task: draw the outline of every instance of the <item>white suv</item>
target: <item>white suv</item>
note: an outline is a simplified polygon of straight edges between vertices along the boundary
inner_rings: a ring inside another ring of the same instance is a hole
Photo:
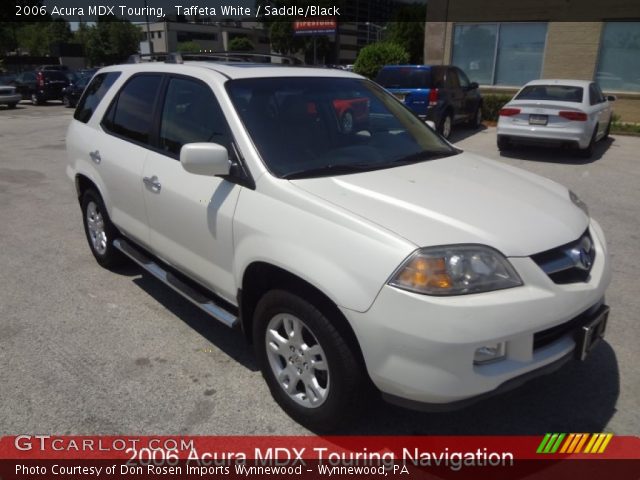
[[[441,138],[380,86],[357,75],[339,70],[265,65],[178,61],[174,63],[144,63],[107,67],[98,72],[82,96],[67,134],[68,176],[75,182],[89,246],[99,264],[110,268],[126,256],[224,324],[241,329],[255,348],[257,359],[274,398],[288,414],[308,427],[325,431],[342,423],[373,384],[391,402],[424,409],[452,408],[520,384],[528,378],[554,369],[574,356],[583,358],[604,332],[608,310],[603,301],[611,273],[603,232],[574,193],[549,180],[457,149]]]

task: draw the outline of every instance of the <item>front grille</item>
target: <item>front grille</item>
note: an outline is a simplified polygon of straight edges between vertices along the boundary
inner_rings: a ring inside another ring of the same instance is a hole
[[[604,299],[603,299],[584,312],[570,320],[564,323],[536,333],[534,335],[534,342],[533,346],[534,350],[545,346],[552,343],[570,333],[577,331],[580,327],[588,322],[592,318],[594,314],[604,303]]]
[[[555,284],[565,284],[582,282],[586,282],[589,278],[591,269],[594,262],[596,253],[593,241],[588,230],[579,239],[562,246],[536,254],[531,257],[551,279]]]

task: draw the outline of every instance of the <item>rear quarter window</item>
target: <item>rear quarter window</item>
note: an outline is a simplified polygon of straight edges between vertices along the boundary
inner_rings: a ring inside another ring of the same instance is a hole
[[[96,75],[86,89],[83,94],[74,113],[74,118],[79,121],[86,123],[90,120],[95,110],[112,85],[120,75],[120,72],[109,72]]]

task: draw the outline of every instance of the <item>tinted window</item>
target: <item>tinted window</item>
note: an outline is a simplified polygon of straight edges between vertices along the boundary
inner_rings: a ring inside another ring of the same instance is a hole
[[[148,143],[152,127],[152,113],[162,78],[160,75],[151,74],[137,75],[126,83],[109,109],[103,120],[103,125],[111,132],[136,142]]]
[[[42,73],[45,79],[49,81],[61,81],[68,82],[67,77],[63,72],[55,71],[43,71]]]
[[[450,89],[458,89],[460,85],[459,84],[457,72],[455,69],[448,69],[446,79],[446,87]]]
[[[460,70],[456,70],[457,72],[458,77],[460,85],[463,88],[468,88],[470,83],[465,73]]]
[[[172,78],[169,83],[163,110],[160,134],[160,147],[167,152],[178,155],[183,144],[198,142],[211,142],[223,145],[230,151],[230,135],[224,115],[213,93],[206,85],[196,81],[177,78]]]
[[[601,100],[599,95],[596,89],[594,84],[590,84],[589,88],[590,104],[591,105],[596,105],[594,104],[600,103]]]
[[[410,67],[399,67],[395,68],[386,68],[381,70],[376,79],[376,82],[386,88],[431,88],[431,78],[430,69]]]
[[[84,123],[87,123],[98,105],[111,86],[120,75],[120,72],[110,72],[97,75],[89,85],[80,99],[76,110],[74,114],[74,118]]]
[[[549,85],[529,85],[522,90],[515,98],[517,100],[544,100],[570,102],[574,102],[581,103],[583,98],[583,88],[575,86]]]

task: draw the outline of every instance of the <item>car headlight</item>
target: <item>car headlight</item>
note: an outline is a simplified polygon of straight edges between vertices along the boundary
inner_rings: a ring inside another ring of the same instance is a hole
[[[454,245],[448,246],[423,248],[416,251],[406,259],[400,267],[393,274],[388,284],[398,288],[418,293],[432,295],[456,295],[485,292],[519,286],[523,284],[518,274],[506,258],[496,250],[482,245]]]
[[[569,196],[572,202],[579,208],[588,216],[589,216],[588,208],[586,204],[580,199],[576,193],[570,190],[569,191]]]

